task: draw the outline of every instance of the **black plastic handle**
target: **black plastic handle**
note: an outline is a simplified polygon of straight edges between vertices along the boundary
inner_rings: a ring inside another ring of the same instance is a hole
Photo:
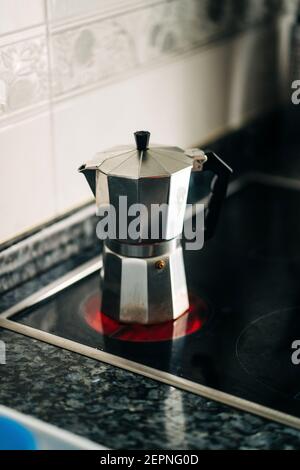
[[[211,188],[211,192],[209,198],[208,205],[205,212],[205,240],[209,240],[214,234],[223,202],[226,197],[227,189],[230,176],[233,172],[231,168],[214,153],[210,151],[205,152],[208,161],[204,164],[203,171],[211,171],[215,175],[212,181]]]

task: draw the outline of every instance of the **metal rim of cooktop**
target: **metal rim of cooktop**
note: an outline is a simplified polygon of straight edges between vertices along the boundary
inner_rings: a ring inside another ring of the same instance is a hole
[[[14,315],[49,298],[88,276],[98,271],[102,266],[102,256],[84,264],[43,288],[38,292],[32,295],[0,314],[0,327],[14,332],[90,358],[146,377],[180,389],[246,412],[289,426],[300,429],[300,419],[295,417],[249,401],[191,381],[120,357],[46,332],[9,320]],[[248,173],[230,184],[228,193],[229,197],[254,182],[289,189],[300,190],[300,181],[284,177],[257,173]]]

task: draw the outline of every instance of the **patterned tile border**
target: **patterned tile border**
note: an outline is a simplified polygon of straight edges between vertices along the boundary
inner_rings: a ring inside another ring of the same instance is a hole
[[[81,93],[92,87],[97,87],[112,81],[121,80],[124,74],[133,74],[146,67],[153,67],[157,64],[242,31],[272,21],[282,10],[283,0],[215,0],[163,0],[152,3],[148,0],[142,8],[138,0],[127,2],[140,7],[112,14],[108,17],[91,15],[89,18],[77,19],[75,23],[56,26],[52,23],[48,25],[48,36],[51,54],[51,70],[49,71],[47,32],[38,34],[33,28],[31,37],[22,38],[14,39],[14,35],[10,35],[12,41],[8,44],[0,44],[0,124],[6,124],[10,118],[20,119],[32,112],[37,112],[52,99],[63,99],[70,94]]]
[[[54,97],[59,97],[71,92],[80,92],[87,87],[109,81],[132,71],[159,63],[171,57],[180,55],[251,27],[270,21],[277,16],[282,4],[281,0],[222,0],[169,0],[141,9],[98,20],[94,18],[82,24],[54,32],[51,37],[53,92]]]
[[[50,94],[49,89],[49,74],[46,29],[45,27],[39,27],[23,33],[18,33],[5,37],[6,43],[2,39],[0,46],[0,122],[5,119],[39,108],[49,101]],[[7,43],[8,38],[11,41]]]

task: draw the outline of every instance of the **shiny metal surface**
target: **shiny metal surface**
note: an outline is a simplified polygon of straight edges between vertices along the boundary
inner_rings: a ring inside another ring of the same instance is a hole
[[[136,146],[115,147],[105,152],[98,153],[94,159],[81,166],[79,171],[83,172],[95,196],[99,216],[104,214],[101,210],[109,205],[113,207],[115,216],[114,223],[115,227],[114,239],[107,240],[104,248],[103,301],[104,314],[126,323],[152,324],[172,320],[183,314],[189,307],[182,252],[182,248],[177,241],[183,230],[191,171],[201,171],[208,159],[204,152],[198,149],[190,149],[185,152],[181,148],[153,145],[149,146],[150,132],[140,131],[134,134]],[[135,219],[139,216],[140,231],[135,238],[128,230],[131,221]],[[212,194],[210,205],[218,198]],[[137,205],[143,205],[143,211],[138,210]],[[129,211],[135,207],[135,215]]]
[[[107,175],[97,170],[93,176],[95,179],[95,191],[96,205],[98,210],[111,204],[115,209],[117,224],[125,210],[120,203],[120,197],[125,196],[127,199],[127,208],[136,204],[142,204],[147,210],[148,216],[146,220],[142,221],[141,233],[145,234],[145,239],[151,239],[152,226],[153,226],[152,208],[154,205],[161,206],[165,205],[165,210],[163,222],[159,226],[158,231],[164,234],[163,239],[170,240],[180,235],[182,231],[190,178],[192,167],[192,159],[190,165],[186,168],[169,175],[155,179],[154,177],[137,179],[120,176]],[[118,225],[117,227],[117,237],[124,240],[131,241],[127,236],[123,237],[119,235]],[[91,176],[89,170],[86,175],[90,182]]]
[[[112,204],[116,214],[116,240],[107,240],[104,247],[102,282],[103,286],[102,309],[109,316],[125,323],[135,323],[148,324],[159,323],[174,319],[183,314],[189,307],[183,260],[182,249],[178,240],[183,228],[190,177],[195,157],[203,163],[205,159],[203,152],[193,152],[188,154],[176,147],[149,146],[150,133],[142,131],[135,133],[136,147],[115,147],[105,152],[100,152],[93,160],[88,162],[79,169],[85,176],[95,196],[98,210]],[[128,207],[141,203],[147,209],[140,222],[141,234],[138,240],[131,239],[126,229],[124,234],[121,222],[123,216],[128,213]],[[155,204],[157,208],[164,206],[160,219],[154,217],[153,208]],[[119,202],[126,196],[126,207]]]
[[[111,317],[123,323],[157,324],[176,319],[189,309],[189,304],[182,248],[181,245],[162,256],[147,258],[137,258],[122,256],[105,246],[104,251],[104,268],[101,276],[102,280],[102,303],[101,310]]]
[[[198,172],[199,172],[203,171],[203,167],[206,162],[207,162],[208,158],[205,153],[205,152],[197,148],[191,148],[193,149],[188,149],[185,151],[185,155],[193,159],[193,171]]]
[[[135,245],[126,243],[122,243],[114,240],[107,240],[105,243],[107,247],[121,256],[141,258],[145,258],[158,257],[169,253],[174,250],[180,245],[181,242],[179,238],[164,242],[145,244],[139,244]]]
[[[148,212],[147,220],[142,221],[141,234],[147,233],[146,240],[150,238],[152,224],[151,209],[152,205],[167,206],[164,220],[159,229],[160,233],[165,233],[160,239],[170,240],[180,235],[182,228],[191,172],[196,159],[199,167],[199,159],[202,165],[206,160],[204,153],[193,149],[185,153],[181,148],[153,145],[141,151],[138,147],[125,146],[113,148],[107,151],[98,153],[93,160],[89,161],[80,167],[78,171],[83,172],[95,196],[97,209],[103,208],[110,204],[116,209],[116,220],[119,221],[124,209],[119,202],[119,197],[126,196],[128,207],[138,203],[145,206]],[[121,237],[117,231],[117,238],[130,241],[129,236]]]
[[[98,153],[94,159],[85,164],[85,170],[96,170],[100,171],[108,176],[114,176],[124,178],[134,179],[163,177],[167,177],[183,169],[191,167],[194,161],[179,148],[162,146],[151,145],[151,148],[144,150],[139,150],[134,147],[115,147],[107,151]]]

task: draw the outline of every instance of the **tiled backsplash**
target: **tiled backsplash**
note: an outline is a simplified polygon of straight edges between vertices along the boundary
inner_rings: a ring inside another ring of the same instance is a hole
[[[14,38],[6,37],[2,38],[0,52],[0,82],[1,94],[0,119],[5,123],[6,118],[15,113],[27,110],[31,107],[38,106],[49,101],[49,75],[45,27],[35,29],[35,30],[29,33],[18,33]]]
[[[44,23],[45,17],[45,7],[44,0],[0,0],[0,35],[1,35],[36,26]]]
[[[154,140],[169,144],[184,146],[195,145],[221,129],[235,125],[269,105],[277,94],[275,77],[279,71],[276,42],[280,37],[280,30],[273,21],[282,10],[282,0],[119,0],[27,0],[25,9],[23,0],[0,0],[0,145],[3,163],[0,178],[0,210],[2,217],[0,228],[0,243],[87,201],[90,195],[82,176],[77,174],[76,168],[97,151],[113,144],[127,143],[135,129],[145,127],[152,131]],[[288,0],[289,6],[294,5],[293,0]]]
[[[202,47],[222,37],[269,20],[277,14],[276,9],[271,8],[270,2],[256,1],[228,2],[191,0],[153,1],[147,0],[142,7],[140,1],[128,1],[128,10],[115,14],[101,10],[82,23],[80,19],[68,27],[53,28],[51,43],[53,62],[53,93],[56,98],[71,92],[79,92],[90,86],[116,80],[126,73],[134,73],[139,69],[155,65],[171,57],[181,55],[196,48]],[[280,5],[279,1],[272,1],[273,5]],[[98,6],[108,3],[101,1]],[[96,1],[88,2],[94,6]],[[75,5],[83,3],[76,1]],[[113,5],[121,3],[114,1]]]

